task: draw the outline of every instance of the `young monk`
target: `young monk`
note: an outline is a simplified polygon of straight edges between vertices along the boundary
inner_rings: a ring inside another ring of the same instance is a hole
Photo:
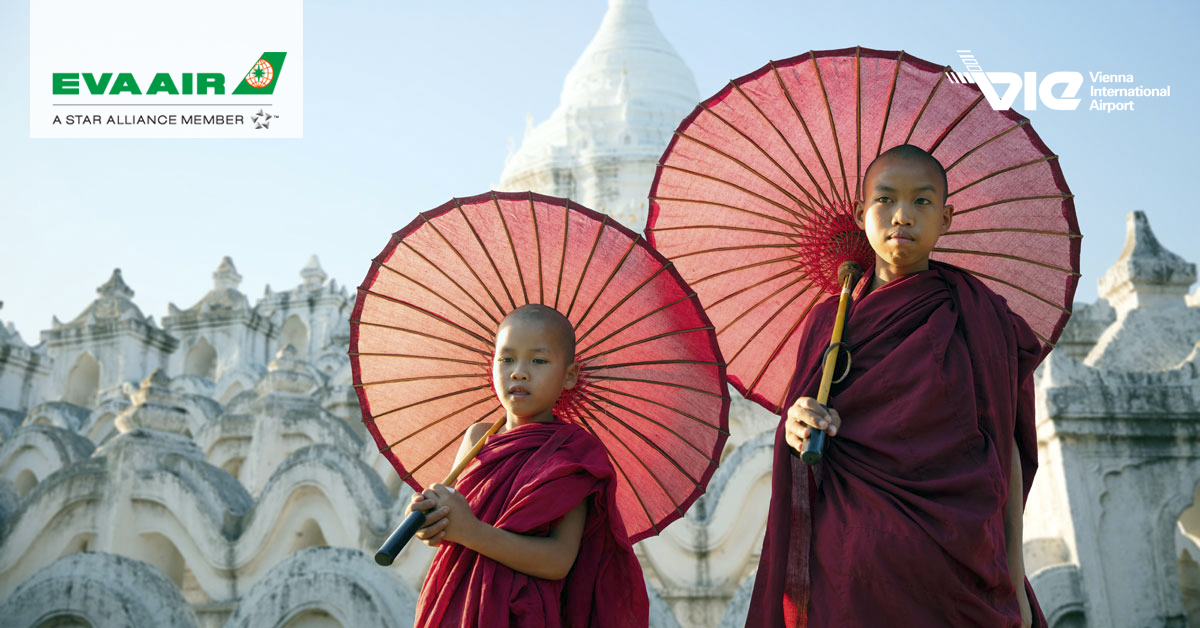
[[[506,412],[505,424],[483,447],[458,480],[457,489],[437,484],[414,496],[409,510],[429,511],[427,523],[416,535],[429,545],[440,547],[419,596],[416,627],[520,626],[647,627],[649,609],[643,575],[615,506],[615,472],[600,441],[582,427],[557,419],[552,412],[561,393],[577,384],[574,328],[560,312],[543,305],[526,305],[512,311],[498,326],[492,374],[495,392]],[[480,422],[467,431],[458,454],[460,460],[492,425]]]
[[[847,378],[832,389],[828,411],[815,400],[838,299],[819,304],[805,321],[796,370],[776,438],[771,507],[747,626],[873,626],[1046,626],[1025,575],[1022,554],[1022,510],[1036,467],[1032,371],[1040,356],[1040,344],[1027,324],[1007,308],[1006,302],[965,271],[928,259],[935,243],[951,226],[954,208],[946,204],[946,172],[937,160],[916,146],[902,145],[882,153],[867,169],[854,217],[875,252],[875,260],[855,288],[846,326],[852,366]],[[829,439],[823,461],[810,469],[797,457],[812,429],[827,429]]]

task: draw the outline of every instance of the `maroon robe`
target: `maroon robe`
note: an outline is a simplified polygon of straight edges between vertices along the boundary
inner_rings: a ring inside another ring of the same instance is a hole
[[[463,546],[445,541],[439,548],[420,593],[415,626],[466,627],[480,626],[567,627],[645,627],[648,623],[649,606],[643,575],[615,505],[615,472],[600,441],[582,427],[555,419],[551,422],[526,424],[491,437],[462,475],[456,485],[481,521],[514,533],[545,537],[576,505],[587,500],[588,510],[579,551],[567,578],[553,581],[523,574]]]
[[[1007,565],[1005,518],[1014,437],[1022,465],[1024,501],[1037,465],[1032,372],[1041,357],[1039,341],[1025,322],[979,280],[953,266],[931,262],[929,270],[903,276],[863,296],[874,277],[870,268],[856,287],[844,338],[852,353],[852,368],[846,380],[833,388],[829,404],[843,419],[837,435],[829,439],[823,462],[810,468],[786,445],[782,420],[776,434],[771,503],[762,553],[746,627],[788,626],[1020,626],[1020,612]],[[785,409],[801,396],[817,397],[823,353],[829,342],[838,299],[817,305],[802,326],[803,340]],[[1025,587],[1037,627],[1047,625],[1026,579]]]

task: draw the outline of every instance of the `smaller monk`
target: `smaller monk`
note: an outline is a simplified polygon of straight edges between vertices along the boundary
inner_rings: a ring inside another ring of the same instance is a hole
[[[529,626],[610,627],[647,627],[649,606],[642,572],[615,506],[615,472],[601,442],[583,427],[560,420],[552,412],[562,392],[576,385],[580,366],[575,360],[575,335],[571,323],[554,308],[533,304],[514,309],[498,326],[492,375],[494,390],[506,412],[505,425],[489,439],[452,488],[438,484],[413,497],[409,510],[427,511],[427,524],[415,535],[429,545],[439,547],[419,596],[415,627]],[[460,461],[492,425],[483,422],[468,428],[458,454]]]
[[[854,217],[875,252],[875,260],[854,289],[844,338],[854,358],[846,379],[832,389],[828,411],[815,400],[838,299],[819,304],[805,320],[795,372],[776,437],[770,512],[746,627],[986,626],[1011,628],[1047,625],[1027,580],[1022,557],[1022,512],[1037,464],[1032,372],[1041,357],[1041,346],[1029,326],[981,281],[961,269],[928,259],[940,236],[949,230],[953,217],[945,171],[936,158],[918,147],[902,144],[883,153],[868,167]],[[822,462],[810,468],[797,457],[812,429],[825,429],[830,438]]]

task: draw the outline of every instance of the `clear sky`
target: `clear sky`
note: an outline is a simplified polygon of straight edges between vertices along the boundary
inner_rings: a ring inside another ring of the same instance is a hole
[[[224,254],[232,256],[253,301],[268,283],[276,290],[300,285],[299,270],[313,253],[337,282],[356,287],[391,232],[450,198],[484,192],[498,182],[510,137],[520,140],[527,113],[541,123],[557,105],[564,77],[597,29],[607,4],[604,0],[473,1],[456,3],[310,0],[304,5],[305,138],[296,140],[29,140],[29,4],[21,0],[0,1],[0,286],[0,322],[13,321],[27,342],[36,343],[53,315],[67,321],[85,308],[114,267],[120,267],[142,310],[160,320],[170,302],[189,308],[211,288],[211,274]],[[702,99],[767,62],[808,51],[857,46],[907,52],[960,70],[956,49],[972,49],[986,71],[1067,71],[1090,72],[1133,74],[1135,85],[1171,86],[1170,98],[1138,99],[1135,111],[1106,114],[1084,110],[1026,112],[1040,136],[1058,155],[1075,200],[1082,232],[1082,278],[1076,300],[1095,301],[1096,281],[1120,254],[1128,211],[1144,209],[1162,244],[1191,261],[1200,263],[1194,185],[1200,132],[1197,116],[1200,3],[1191,0],[1154,3],[1079,1],[917,3],[649,0],[659,27],[694,72]],[[230,18],[229,28],[252,28],[254,21]]]

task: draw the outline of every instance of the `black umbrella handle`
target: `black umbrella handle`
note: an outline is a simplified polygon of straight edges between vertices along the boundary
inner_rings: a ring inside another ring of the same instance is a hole
[[[823,455],[827,442],[827,435],[825,431],[811,427],[809,436],[805,441],[802,448],[800,456],[802,461],[809,465],[815,465],[822,461]]]
[[[390,566],[396,557],[412,537],[424,524],[426,520],[426,515],[424,511],[413,510],[391,534],[376,553],[375,562],[382,566]]]

